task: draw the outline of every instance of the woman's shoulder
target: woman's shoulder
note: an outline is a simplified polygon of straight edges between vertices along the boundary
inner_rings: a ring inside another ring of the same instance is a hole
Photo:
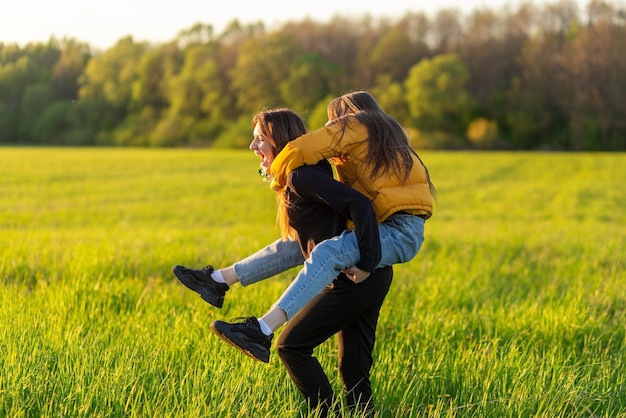
[[[297,176],[311,176],[328,175],[332,176],[333,172],[331,163],[327,160],[322,160],[312,165],[304,165],[297,168],[290,173],[290,177]]]
[[[310,182],[321,181],[326,178],[333,178],[333,172],[332,167],[328,160],[323,160],[313,165],[304,165],[295,169],[289,173],[287,181],[288,185],[296,186],[309,183]]]

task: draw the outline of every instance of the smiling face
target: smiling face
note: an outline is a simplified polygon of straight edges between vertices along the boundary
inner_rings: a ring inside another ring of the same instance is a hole
[[[260,167],[264,173],[268,173],[275,156],[275,150],[273,144],[263,131],[260,123],[256,123],[253,132],[253,139],[249,147],[261,160]]]
[[[253,131],[253,139],[249,147],[261,160],[260,169],[260,173],[265,180],[271,180],[271,174],[270,169],[273,161],[280,151],[292,140],[306,133],[305,124],[301,117],[287,108],[278,108],[271,110],[263,111],[256,114],[252,119]]]

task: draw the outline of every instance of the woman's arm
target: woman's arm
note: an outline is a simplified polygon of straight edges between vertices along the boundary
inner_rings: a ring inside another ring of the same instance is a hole
[[[344,218],[353,222],[361,258],[355,266],[366,272],[372,272],[380,262],[381,256],[381,248],[378,224],[376,216],[370,200],[364,195],[352,188],[332,178],[315,167],[303,167],[292,174],[291,182],[297,194],[307,198],[312,199],[327,205]]]
[[[287,176],[293,170],[304,165],[313,165],[322,160],[341,155],[349,155],[351,147],[356,143],[367,139],[368,133],[366,126],[362,124],[355,118],[351,118],[344,130],[342,123],[332,123],[327,126],[310,132],[288,143],[285,147],[275,158],[271,165],[270,170],[272,177],[272,188],[276,190],[282,188],[285,184]]]

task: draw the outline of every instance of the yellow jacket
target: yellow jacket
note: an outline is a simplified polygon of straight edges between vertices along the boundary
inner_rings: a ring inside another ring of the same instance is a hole
[[[433,198],[427,180],[426,171],[417,157],[413,157],[413,167],[406,183],[402,184],[402,180],[390,172],[371,180],[368,164],[363,163],[368,151],[367,140],[368,134],[367,127],[353,117],[347,126],[343,137],[339,140],[342,128],[341,124],[333,124],[308,133],[290,142],[286,146],[275,158],[270,167],[272,178],[271,188],[278,190],[284,187],[288,173],[303,165],[312,165],[324,159],[332,158],[333,163],[337,170],[339,180],[361,192],[370,199],[379,222],[383,221],[395,212],[402,211],[417,215],[431,216],[433,209]]]

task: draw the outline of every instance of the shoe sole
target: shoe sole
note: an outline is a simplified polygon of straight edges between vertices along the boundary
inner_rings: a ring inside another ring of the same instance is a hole
[[[214,322],[211,324],[211,328],[216,335],[222,340],[227,343],[236,348],[243,353],[251,358],[265,363],[269,363],[269,355],[265,356],[265,355],[261,356],[260,353],[256,353],[253,351],[248,350],[239,345],[236,341],[233,340],[219,328],[219,325]]]
[[[187,274],[183,271],[183,267],[179,266],[172,267],[172,272],[181,283],[191,290],[199,294],[203,300],[215,307],[222,308],[224,300],[224,298],[209,291],[205,288],[201,286],[196,285],[196,279],[192,276]]]

